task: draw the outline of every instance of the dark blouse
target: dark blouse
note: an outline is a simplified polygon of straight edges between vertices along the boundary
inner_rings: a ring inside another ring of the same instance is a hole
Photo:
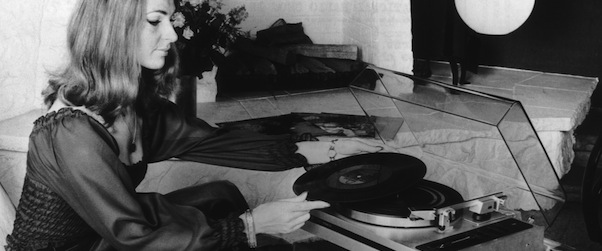
[[[141,162],[127,167],[119,161],[119,149],[115,140],[105,127],[84,112],[69,108],[49,113],[35,121],[29,144],[26,176],[13,231],[7,238],[6,250],[34,250],[39,249],[76,250],[215,250],[232,247],[246,242],[243,223],[236,215],[214,220],[199,208],[174,203],[163,195],[156,193],[137,193],[135,189],[145,176],[148,163],[161,161],[176,157],[181,159],[219,165],[256,170],[277,171],[307,165],[306,159],[294,151],[298,149],[289,135],[264,135],[246,131],[229,131],[214,128],[198,118],[185,118],[173,103],[161,98],[138,112],[143,119],[142,138],[144,155]],[[210,204],[213,198],[200,199]],[[196,193],[203,197],[208,193]]]

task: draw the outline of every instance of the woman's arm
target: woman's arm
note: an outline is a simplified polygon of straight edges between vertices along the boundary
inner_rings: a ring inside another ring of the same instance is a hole
[[[143,114],[144,118],[143,139],[145,160],[149,162],[156,162],[165,160],[175,157],[185,160],[246,169],[269,171],[279,171],[307,165],[307,161],[303,155],[296,153],[298,147],[290,135],[267,135],[251,131],[239,130],[220,129],[211,127],[205,122],[197,118],[185,117],[175,104],[163,99],[158,99],[149,104]]]
[[[196,118],[185,117],[176,105],[164,99],[153,101],[145,113],[144,124],[145,155],[148,162],[155,162],[177,157],[181,159],[218,165],[249,169],[268,171],[278,171],[313,164],[325,163],[333,159],[337,159],[356,154],[375,152],[381,151],[386,145],[356,138],[352,139],[341,139],[337,141],[318,141],[296,142],[291,135],[268,135],[250,131],[222,129],[213,128],[203,121]]]
[[[192,207],[173,205],[161,195],[155,193],[137,194],[123,165],[116,154],[117,147],[103,127],[81,112],[76,112],[71,116],[65,116],[47,129],[32,133],[31,142],[32,149],[28,157],[29,171],[33,178],[45,184],[67,202],[76,213],[112,246],[120,250],[216,250],[221,247],[245,242],[242,220],[235,216],[219,221],[210,220],[200,211]]]

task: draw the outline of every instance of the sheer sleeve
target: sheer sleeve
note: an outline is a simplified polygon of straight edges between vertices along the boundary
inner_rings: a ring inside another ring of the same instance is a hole
[[[212,222],[200,211],[195,208],[171,204],[162,195],[154,193],[136,194],[134,187],[124,167],[118,158],[116,143],[107,131],[98,123],[79,111],[75,111],[70,115],[56,120],[55,126],[49,126],[31,134],[32,145],[28,159],[28,166],[33,179],[41,181],[68,203],[78,215],[112,246],[119,250],[216,250],[227,245],[236,245],[246,240],[242,221],[236,217],[219,222]],[[231,233],[235,238],[229,238],[226,233]],[[241,231],[231,231],[236,228]],[[47,151],[42,148],[51,149]]]
[[[278,171],[307,165],[307,161],[303,155],[296,153],[297,147],[291,135],[266,135],[250,131],[218,129],[212,127],[203,120],[184,116],[175,104],[163,99],[156,99],[145,111],[144,129],[145,155],[148,162],[156,162],[175,157],[186,160],[247,169],[270,171]]]

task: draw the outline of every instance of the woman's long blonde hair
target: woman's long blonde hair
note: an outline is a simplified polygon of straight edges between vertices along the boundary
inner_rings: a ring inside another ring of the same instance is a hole
[[[70,60],[66,66],[60,71],[51,75],[48,87],[43,91],[44,101],[50,107],[58,97],[67,104],[78,106],[84,106],[102,116],[107,125],[111,125],[117,117],[124,113],[127,108],[136,104],[139,93],[158,92],[164,94],[171,91],[171,83],[174,77],[177,56],[174,48],[170,51],[163,68],[153,72],[144,74],[136,56],[140,31],[145,20],[146,0],[80,0],[77,5],[68,25],[68,48]]]

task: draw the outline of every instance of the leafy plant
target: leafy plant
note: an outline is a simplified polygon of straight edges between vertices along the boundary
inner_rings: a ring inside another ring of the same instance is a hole
[[[178,0],[176,6],[176,10],[171,19],[175,30],[179,37],[175,47],[179,50],[181,74],[186,75],[193,75],[201,77],[202,72],[210,70],[215,65],[220,65],[231,51],[234,43],[240,37],[244,36],[248,37],[250,33],[241,31],[239,26],[248,16],[245,6],[238,6],[231,9],[226,13],[221,9],[224,5],[221,0]]]

